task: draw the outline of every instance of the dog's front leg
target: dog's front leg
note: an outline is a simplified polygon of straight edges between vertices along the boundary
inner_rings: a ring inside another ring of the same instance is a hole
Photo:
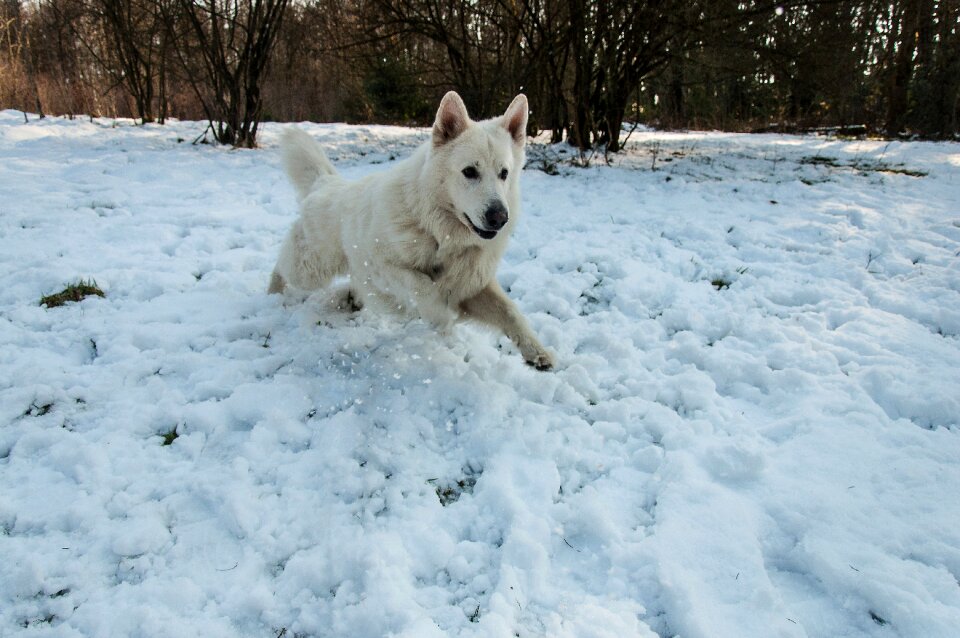
[[[374,276],[374,281],[379,288],[400,302],[416,309],[420,316],[434,325],[443,333],[449,332],[456,318],[455,314],[442,297],[441,288],[424,273],[400,267],[386,267],[378,270]]]
[[[479,294],[461,302],[461,310],[467,317],[500,329],[519,349],[526,362],[540,370],[547,370],[554,366],[553,357],[540,343],[515,305],[496,282],[490,282]]]

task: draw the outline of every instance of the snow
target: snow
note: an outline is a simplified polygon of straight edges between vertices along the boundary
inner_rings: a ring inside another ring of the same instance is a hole
[[[0,636],[571,637],[954,637],[960,622],[960,147],[954,144],[843,140],[813,137],[636,131],[623,154],[572,161],[571,148],[534,143],[523,179],[525,213],[498,274],[501,281],[559,360],[555,372],[528,368],[506,339],[469,324],[442,338],[420,321],[332,311],[321,294],[288,306],[264,292],[280,242],[297,211],[274,149],[282,125],[266,124],[260,150],[232,150],[189,143],[204,130],[200,123],[135,126],[127,121],[35,119],[0,111],[0,605]],[[377,171],[428,138],[424,129],[304,124],[350,178]],[[94,278],[107,296],[48,310],[38,300],[80,278]]]

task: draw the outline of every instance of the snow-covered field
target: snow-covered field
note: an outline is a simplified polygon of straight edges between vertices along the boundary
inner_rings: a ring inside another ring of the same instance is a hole
[[[296,215],[292,190],[279,169],[275,145],[281,125],[266,125],[260,150],[240,151],[190,144],[204,126],[193,122],[135,128],[127,122],[50,119],[24,124],[20,112],[0,112],[0,636],[103,637],[570,637],[957,637],[960,623],[960,145],[719,134],[635,133],[625,154],[577,167],[568,148],[534,145],[523,179],[525,213],[498,276],[559,360],[555,372],[527,368],[506,339],[467,324],[442,340],[422,322],[331,312],[319,296],[289,308],[264,292],[282,236]],[[348,177],[374,172],[427,138],[425,130],[307,124]],[[38,300],[80,278],[94,278],[107,295],[49,310]]]

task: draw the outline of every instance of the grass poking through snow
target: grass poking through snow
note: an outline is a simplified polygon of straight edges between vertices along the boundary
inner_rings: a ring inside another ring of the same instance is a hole
[[[105,297],[105,293],[99,288],[94,280],[85,281],[81,279],[75,283],[69,284],[61,291],[51,295],[43,296],[40,301],[39,305],[51,308],[62,306],[70,302],[78,302],[88,297],[93,296]]]
[[[162,439],[162,445],[167,446],[171,445],[179,436],[176,425],[171,430],[164,432],[159,433],[159,435]]]

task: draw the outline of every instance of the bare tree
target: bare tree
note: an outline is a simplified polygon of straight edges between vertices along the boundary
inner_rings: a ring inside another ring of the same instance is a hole
[[[914,132],[928,138],[951,139],[957,131],[957,116],[960,94],[960,3],[956,0],[942,0],[935,3],[931,0],[922,7],[927,10],[918,15],[917,30],[917,52],[910,89],[908,113],[903,117]]]
[[[40,118],[44,118],[44,114],[30,54],[30,46],[29,33],[25,27],[22,10],[19,0],[6,0],[0,6],[0,102],[19,106],[25,116],[31,105],[35,106]]]
[[[252,148],[256,145],[257,130],[263,113],[262,84],[269,59],[289,0],[177,0],[171,6],[164,9],[166,22],[177,43],[176,52],[185,70],[187,79],[211,124],[214,137],[220,143]]]
[[[164,28],[161,3],[170,0],[85,0],[83,19],[71,21],[74,34],[96,60],[99,67],[113,79],[114,86],[122,87],[134,102],[134,111],[143,124],[159,119],[162,123],[165,116],[165,106],[162,99],[166,77],[165,69],[170,32]]]

